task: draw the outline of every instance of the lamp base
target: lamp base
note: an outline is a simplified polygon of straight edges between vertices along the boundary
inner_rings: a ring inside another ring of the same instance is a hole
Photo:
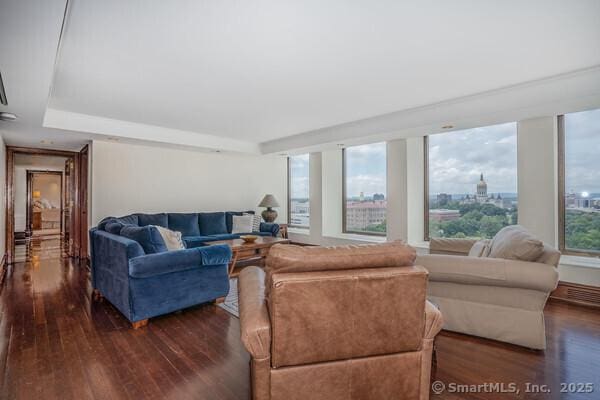
[[[278,215],[276,211],[270,208],[266,208],[268,209],[262,211],[261,215],[265,222],[270,223],[274,222],[276,219]]]

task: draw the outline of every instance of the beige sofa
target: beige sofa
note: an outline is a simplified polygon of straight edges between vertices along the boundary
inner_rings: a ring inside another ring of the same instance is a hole
[[[539,256],[535,253],[535,261],[523,261],[515,259],[491,258],[488,254],[496,239],[486,242],[464,239],[432,239],[430,243],[430,254],[417,257],[416,264],[424,266],[429,272],[428,299],[438,306],[444,316],[444,329],[515,344],[534,349],[542,349],[546,348],[545,329],[543,310],[550,292],[556,288],[558,281],[557,265],[560,259],[560,252],[542,243]]]
[[[426,300],[427,272],[423,267],[414,265],[415,250],[398,242],[384,244],[330,248],[275,245],[268,254],[266,271],[254,266],[244,269],[239,276],[239,297],[241,338],[251,357],[252,400],[354,399],[380,399],[427,400],[429,396],[433,341],[442,326],[442,314]]]

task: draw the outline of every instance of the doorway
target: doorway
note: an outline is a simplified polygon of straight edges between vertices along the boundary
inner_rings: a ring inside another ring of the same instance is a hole
[[[60,171],[48,171],[26,170],[27,199],[26,232],[27,237],[64,237],[64,228],[63,211],[64,197],[63,176],[64,172]]]
[[[64,251],[59,254],[82,260],[88,260],[87,232],[88,228],[87,212],[88,168],[88,145],[78,152],[16,147],[6,147],[7,170],[6,179],[6,260],[8,264],[21,261],[20,257],[15,258],[15,244],[19,245],[18,250],[34,241],[38,244],[43,240],[58,242]]]

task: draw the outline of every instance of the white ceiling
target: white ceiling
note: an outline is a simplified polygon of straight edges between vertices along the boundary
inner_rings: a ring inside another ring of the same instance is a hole
[[[356,140],[360,133],[336,128],[365,119],[429,107],[429,113],[418,121],[419,127],[445,122],[449,115],[438,111],[450,102],[469,96],[534,81],[540,84],[530,87],[530,92],[543,93],[539,86],[559,76],[587,68],[594,72],[592,85],[581,85],[581,91],[567,93],[570,99],[590,97],[588,105],[600,101],[600,82],[596,68],[600,65],[600,1],[594,0],[418,1],[269,1],[185,0],[149,2],[145,0],[71,0],[56,66],[52,75],[65,2],[56,0],[2,0],[0,19],[0,65],[7,87],[10,109],[22,116],[17,124],[0,123],[10,144],[24,137],[53,136],[58,143],[108,136],[137,140],[250,152],[281,151],[348,139]],[[509,109],[516,98],[493,99],[497,109]],[[387,131],[406,129],[406,121],[386,127]],[[378,123],[371,123],[363,132],[377,135]],[[477,115],[471,115],[468,123],[477,123]],[[521,110],[534,105],[519,104]]]

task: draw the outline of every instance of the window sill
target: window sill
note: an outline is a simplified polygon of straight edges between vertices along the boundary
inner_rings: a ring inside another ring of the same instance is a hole
[[[382,243],[387,241],[386,236],[365,235],[345,233],[340,233],[335,235],[328,235],[324,236],[325,238],[342,239],[354,241],[359,241],[371,243]]]
[[[304,235],[310,235],[310,229],[308,228],[302,228],[292,227],[288,227],[288,234],[290,233]]]
[[[562,255],[560,261],[560,265],[564,266],[568,266],[588,268],[593,268],[600,269],[600,258],[594,257],[579,256],[569,255]]]

